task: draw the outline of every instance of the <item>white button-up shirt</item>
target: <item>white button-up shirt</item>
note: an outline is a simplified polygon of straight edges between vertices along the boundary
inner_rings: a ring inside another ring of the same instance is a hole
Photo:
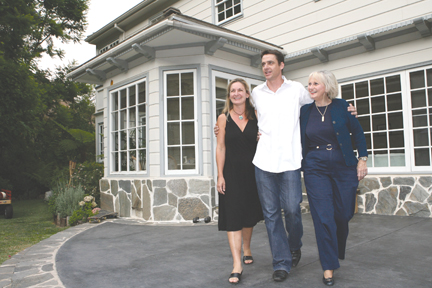
[[[261,134],[253,161],[254,165],[264,171],[275,173],[297,170],[301,167],[302,154],[300,128],[299,118],[301,106],[313,102],[308,92],[300,83],[289,80],[282,76],[284,81],[281,87],[275,92],[271,91],[268,87],[266,82],[253,89],[252,96],[257,113],[259,130]]]

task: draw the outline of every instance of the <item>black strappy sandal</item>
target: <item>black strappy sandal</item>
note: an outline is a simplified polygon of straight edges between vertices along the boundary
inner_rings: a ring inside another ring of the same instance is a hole
[[[229,278],[228,280],[229,282],[231,284],[238,285],[236,284],[240,283],[242,274],[242,272],[240,273],[231,273]],[[233,282],[229,281],[230,278],[238,278],[238,281],[237,282]]]
[[[254,263],[254,260],[252,256],[243,256],[243,262],[245,265],[249,265]],[[244,262],[249,260],[252,260],[252,262],[248,263]]]

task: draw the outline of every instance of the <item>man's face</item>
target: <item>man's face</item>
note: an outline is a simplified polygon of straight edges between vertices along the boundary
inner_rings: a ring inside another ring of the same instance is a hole
[[[281,77],[282,73],[281,71],[284,67],[284,63],[283,62],[279,64],[275,55],[271,54],[267,54],[262,57],[262,70],[266,79],[266,80],[270,81],[275,80]]]

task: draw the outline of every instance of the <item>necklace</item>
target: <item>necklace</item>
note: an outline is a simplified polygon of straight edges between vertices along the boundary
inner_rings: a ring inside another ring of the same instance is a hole
[[[238,115],[240,120],[243,120],[244,117],[242,115],[244,114],[244,110],[241,114],[237,113],[233,108],[232,110],[233,112]]]
[[[316,104],[316,103],[315,101],[315,105],[319,113],[321,114],[322,118],[322,122],[324,122],[325,114],[329,104],[330,104],[330,103],[325,106],[325,108],[324,113],[321,113],[321,112]]]

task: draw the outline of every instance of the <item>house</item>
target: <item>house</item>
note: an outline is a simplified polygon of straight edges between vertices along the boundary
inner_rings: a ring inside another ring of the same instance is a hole
[[[309,72],[325,69],[334,72],[340,84],[340,96],[357,106],[359,120],[366,134],[369,156],[369,176],[360,182],[358,200],[359,213],[431,217],[432,197],[432,41],[431,33],[432,0],[247,0],[145,0],[88,37],[86,41],[96,46],[96,56],[74,69],[68,76],[75,81],[96,84],[97,153],[102,155],[105,166],[104,176],[100,183],[102,207],[126,217],[137,217],[153,221],[189,221],[194,217],[217,216],[217,203],[215,154],[216,140],[213,134],[213,127],[224,104],[227,83],[231,78],[242,77],[253,87],[265,80],[260,69],[260,52],[266,49],[277,49],[285,55],[285,76],[306,86]]]

